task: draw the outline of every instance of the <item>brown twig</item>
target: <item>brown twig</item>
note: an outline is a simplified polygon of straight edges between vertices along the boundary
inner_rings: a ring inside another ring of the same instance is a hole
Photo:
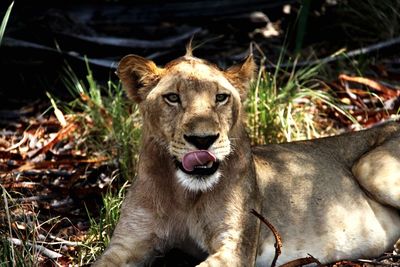
[[[345,82],[353,82],[361,84],[367,86],[385,94],[389,96],[390,97],[396,97],[400,95],[400,91],[395,89],[396,88],[391,88],[371,79],[370,79],[363,77],[352,77],[344,74],[340,74],[339,76],[339,80],[343,86]]]
[[[273,260],[271,264],[271,267],[275,267],[276,263],[278,258],[281,253],[282,243],[279,233],[273,225],[264,217],[256,211],[253,208],[251,212],[253,214],[261,220],[272,232],[274,236],[276,241],[274,245],[275,249],[275,255]]]
[[[292,261],[290,261],[284,264],[279,266],[280,267],[296,267],[305,265],[313,263],[317,263],[318,267],[319,266],[323,265],[315,258],[312,255],[308,254],[309,255],[308,257],[296,259]]]

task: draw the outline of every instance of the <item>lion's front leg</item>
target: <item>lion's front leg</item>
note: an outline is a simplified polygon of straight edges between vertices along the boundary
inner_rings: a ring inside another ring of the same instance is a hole
[[[221,227],[221,221],[216,221],[213,223],[207,224],[213,229],[218,231],[211,231],[205,234],[206,242],[208,246],[209,256],[204,262],[200,263],[197,267],[244,267],[242,266],[250,267],[254,266],[256,257],[260,221],[249,212],[245,212],[235,220],[233,220]],[[235,216],[231,215],[230,219]]]
[[[225,233],[216,238],[218,243],[219,242],[224,244],[220,247],[203,262],[196,267],[240,267],[246,266],[250,267],[254,265],[255,261],[257,240],[256,236],[254,235],[255,231],[250,233],[250,236],[245,240],[241,238],[236,239],[233,235],[231,237],[229,233]]]
[[[157,239],[155,236],[153,226],[153,217],[151,213],[141,208],[135,208],[129,213],[122,214],[120,220],[117,225],[109,245],[99,260],[95,262],[93,266],[98,267],[130,266],[132,267],[141,266],[144,261],[150,256],[156,246],[157,247]]]
[[[154,243],[151,239],[150,235],[146,238],[138,240],[126,235],[114,235],[112,240],[109,246],[100,259],[92,266],[99,267],[106,267],[128,266],[132,267],[141,266],[145,259],[151,254]]]
[[[150,251],[148,245],[152,243],[147,240],[143,240],[139,242],[136,241],[134,242],[130,239],[121,238],[117,241],[111,243],[100,259],[93,264],[93,266],[98,267],[129,266],[133,267],[140,266],[140,264],[146,256]]]

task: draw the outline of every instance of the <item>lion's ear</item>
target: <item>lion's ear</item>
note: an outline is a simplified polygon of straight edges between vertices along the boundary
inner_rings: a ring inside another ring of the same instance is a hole
[[[144,99],[152,86],[154,86],[158,81],[163,71],[163,68],[158,68],[154,62],[152,61],[136,55],[127,55],[120,61],[116,73],[121,81],[123,86],[127,93],[128,97],[138,103]]]
[[[250,82],[255,76],[256,71],[257,67],[254,61],[252,54],[251,54],[241,63],[232,66],[225,71],[225,75],[235,88],[237,88],[240,92],[241,99],[244,100],[250,87]]]

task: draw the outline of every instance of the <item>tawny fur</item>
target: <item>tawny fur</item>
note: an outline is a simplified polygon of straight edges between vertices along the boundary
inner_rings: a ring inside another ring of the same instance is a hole
[[[346,259],[377,256],[393,247],[400,235],[399,195],[400,185],[400,123],[394,122],[364,131],[315,140],[274,145],[251,147],[244,125],[243,103],[256,67],[250,56],[244,63],[232,67],[225,71],[189,53],[159,69],[152,61],[133,55],[122,58],[117,72],[129,96],[138,103],[143,117],[142,145],[137,176],[124,201],[119,222],[115,230],[110,245],[94,266],[142,266],[156,254],[192,241],[197,249],[207,252],[209,256],[199,266],[239,266],[269,266],[274,256],[274,240],[271,233],[250,211],[254,209],[265,216],[279,231],[283,243],[282,254],[278,260],[278,265],[310,254],[323,263]],[[178,180],[174,159],[182,160],[183,155],[195,148],[184,139],[184,135],[206,135],[219,134],[218,140],[209,148],[221,161],[216,182],[208,183],[205,176],[203,186],[182,182],[193,178],[182,174]],[[180,103],[170,103],[164,99],[170,92],[179,95]],[[228,100],[223,104],[215,100],[217,94],[229,94]]]

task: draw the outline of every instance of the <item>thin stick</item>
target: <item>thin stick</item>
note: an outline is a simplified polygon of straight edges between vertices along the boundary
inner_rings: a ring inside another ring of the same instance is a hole
[[[278,258],[281,253],[282,243],[281,238],[278,232],[274,226],[265,218],[260,214],[253,209],[252,209],[251,213],[253,214],[261,220],[272,232],[274,236],[276,241],[274,245],[275,249],[275,255],[273,260],[271,264],[271,267],[275,267],[276,263]]]
[[[46,248],[44,246],[36,244],[34,244],[28,241],[26,241],[26,244],[30,246],[40,253],[46,256],[51,259],[54,259],[62,257],[62,254],[60,254],[56,252]],[[15,238],[11,238],[7,239],[14,245],[23,246],[24,244],[22,240]]]

